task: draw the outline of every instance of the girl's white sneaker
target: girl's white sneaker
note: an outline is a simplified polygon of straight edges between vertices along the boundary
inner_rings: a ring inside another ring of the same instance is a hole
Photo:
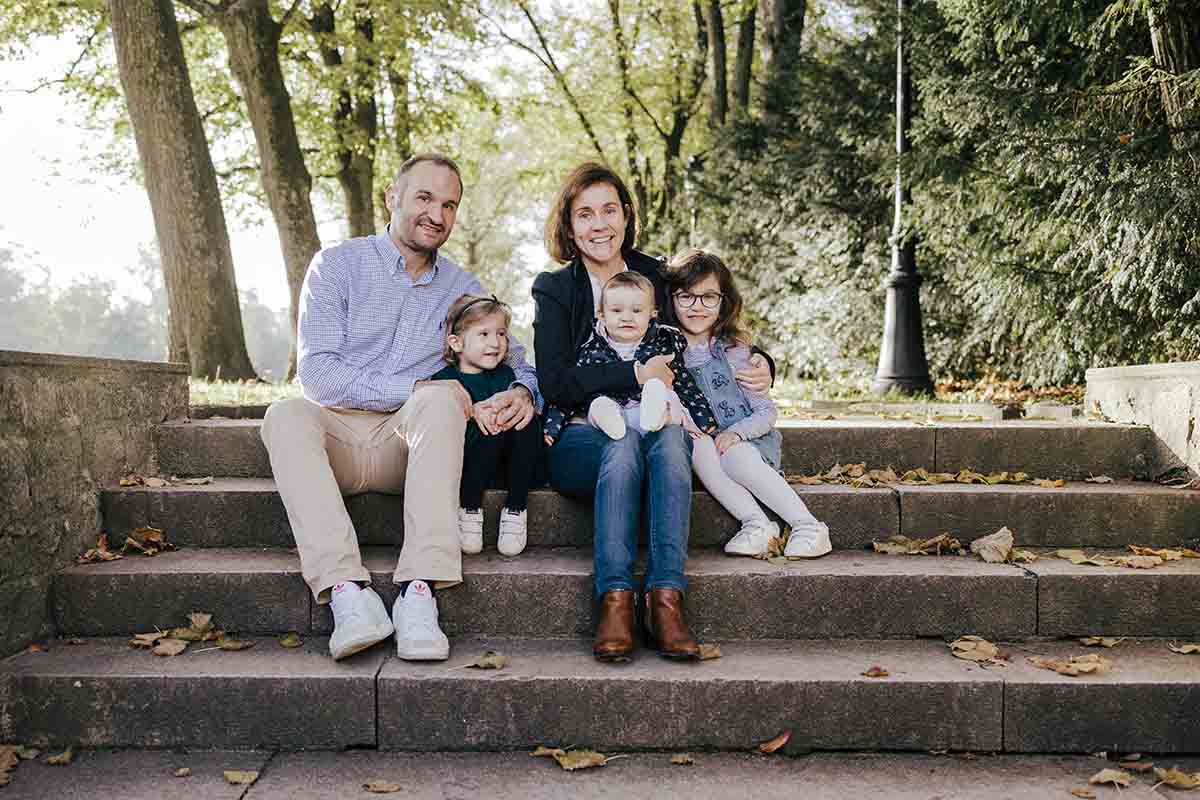
[[[832,550],[828,526],[824,523],[814,520],[813,521],[800,523],[792,527],[785,549],[785,556],[790,559],[814,558],[823,556]]]
[[[527,541],[527,510],[515,512],[503,507],[500,518],[498,544],[498,551],[504,556],[517,556],[525,549]]]
[[[621,407],[612,398],[601,396],[594,399],[589,406],[587,419],[592,426],[601,430],[613,440],[621,440],[626,434],[626,425]]]
[[[476,510],[470,510],[459,508],[458,515],[459,536],[461,551],[466,554],[479,554],[483,548],[483,527],[484,519],[482,509]]]
[[[779,536],[779,528],[777,523],[765,518],[749,520],[724,547],[724,552],[729,555],[758,556],[766,554],[769,550],[770,538]]]

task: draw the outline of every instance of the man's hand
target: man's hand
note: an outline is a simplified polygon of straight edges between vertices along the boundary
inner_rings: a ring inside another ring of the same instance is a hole
[[[714,439],[714,443],[719,454],[723,455],[734,445],[743,441],[739,435],[731,431],[725,431],[718,434]]]
[[[455,395],[455,399],[459,404],[463,411],[466,419],[471,419],[473,415],[473,407],[471,397],[462,384],[455,380],[422,380],[415,383],[413,389],[414,393],[422,388],[430,387],[443,386],[451,388]]]
[[[675,354],[654,356],[641,365],[641,369],[636,371],[640,385],[643,385],[652,378],[658,378],[666,385],[668,389],[673,388],[674,373],[670,366]]]
[[[768,394],[772,384],[772,376],[766,359],[760,353],[755,353],[750,360],[748,368],[736,372],[735,376],[738,383],[744,389],[760,394]]]
[[[523,430],[533,418],[536,411],[530,390],[523,386],[518,386],[496,394],[476,406],[494,412],[494,433],[510,429]]]

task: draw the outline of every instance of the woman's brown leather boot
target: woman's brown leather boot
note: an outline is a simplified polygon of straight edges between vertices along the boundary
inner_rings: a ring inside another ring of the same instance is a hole
[[[631,590],[612,590],[604,593],[600,598],[596,633],[593,648],[593,654],[597,660],[607,662],[627,661],[634,648],[635,610],[635,593]]]
[[[700,654],[698,645],[690,633],[683,616],[683,595],[678,589],[652,589],[646,596],[644,624],[648,640],[648,645],[656,649],[661,656],[674,660],[698,660]]]

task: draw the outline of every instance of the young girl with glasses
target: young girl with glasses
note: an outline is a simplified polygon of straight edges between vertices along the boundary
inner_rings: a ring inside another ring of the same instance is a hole
[[[498,393],[508,390],[516,381],[514,371],[504,363],[508,348],[507,330],[512,321],[509,307],[494,297],[464,295],[451,305],[445,322],[446,342],[443,356],[448,365],[432,376],[431,380],[452,380],[460,382],[471,397],[474,409],[465,434],[463,470],[460,488],[459,533],[462,553],[480,553],[483,546],[483,492],[489,488],[504,488],[509,491],[500,516],[498,550],[502,555],[515,556],[525,549],[527,538],[527,496],[534,483],[541,460],[542,432],[537,415],[523,428],[497,429],[494,415],[478,405]],[[495,486],[503,467],[502,487]]]
[[[743,303],[729,268],[716,256],[696,249],[678,254],[667,267],[666,278],[670,299],[668,321],[682,329],[688,343],[683,360],[708,400],[719,430],[714,436],[701,435],[694,440],[693,468],[708,492],[740,522],[741,528],[725,546],[726,554],[760,556],[768,552],[770,539],[779,535],[779,527],[762,511],[759,501],[778,514],[791,529],[784,554],[790,558],[813,558],[831,551],[828,527],[817,520],[780,474],[782,436],[774,427],[778,412],[769,396],[740,388],[733,375],[750,362],[750,337],[741,325]]]

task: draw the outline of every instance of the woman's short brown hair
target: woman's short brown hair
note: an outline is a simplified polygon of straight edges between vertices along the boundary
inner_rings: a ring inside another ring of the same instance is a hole
[[[472,325],[497,313],[503,314],[506,329],[511,325],[511,311],[509,306],[496,298],[465,294],[452,303],[448,311],[444,327],[446,339],[443,352],[443,360],[450,365],[458,364],[457,355],[449,343],[449,336],[460,335]]]
[[[602,183],[611,185],[616,191],[626,217],[622,252],[627,253],[635,247],[637,233],[637,209],[632,196],[622,179],[610,168],[597,162],[586,162],[576,167],[565,179],[548,214],[544,229],[545,246],[551,258],[561,263],[569,261],[576,257],[577,251],[572,236],[571,213],[572,206],[578,195],[591,186]]]

